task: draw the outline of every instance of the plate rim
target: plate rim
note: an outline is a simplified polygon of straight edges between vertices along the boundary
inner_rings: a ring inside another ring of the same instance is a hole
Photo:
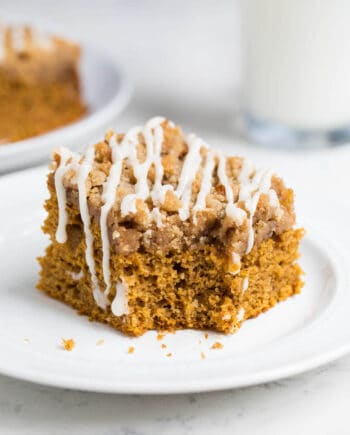
[[[11,378],[43,386],[69,390],[108,394],[120,394],[163,395],[190,394],[232,390],[265,384],[291,378],[317,369],[350,354],[350,343],[341,347],[336,350],[320,356],[316,356],[308,359],[302,363],[296,363],[292,366],[288,366],[277,369],[271,369],[262,371],[249,375],[249,379],[240,380],[237,378],[229,378],[229,383],[226,379],[212,380],[207,378],[205,382],[190,381],[186,380],[186,384],[179,382],[177,386],[174,382],[170,388],[160,384],[160,386],[150,382],[144,383],[140,386],[137,382],[133,383],[129,382],[125,384],[122,383],[109,385],[105,383],[97,385],[88,381],[84,382],[80,378],[78,382],[74,382],[73,376],[51,377],[47,375],[43,375],[40,377],[34,372],[19,373],[14,370],[9,369],[5,370],[0,366],[0,375],[11,377]]]
[[[162,379],[160,383],[150,381],[139,383],[134,383],[129,380],[125,382],[117,376],[108,385],[105,378],[99,378],[97,383],[91,378],[74,380],[72,373],[62,372],[61,376],[55,371],[43,373],[34,368],[22,367],[18,371],[18,366],[14,367],[10,365],[3,364],[0,358],[0,373],[18,379],[48,386],[67,389],[105,393],[132,394],[171,394],[190,393],[233,389],[275,381],[300,374],[331,362],[345,355],[350,352],[350,334],[342,333],[336,336],[334,349],[328,345],[317,354],[310,356],[303,356],[295,361],[284,363],[277,367],[259,369],[255,372],[245,373],[239,378],[240,372],[230,376],[215,378],[196,379],[184,382],[177,382],[171,381],[167,384]],[[335,241],[323,236],[311,221],[304,220],[300,223],[305,223],[308,229],[305,240],[320,251],[322,255],[326,255],[326,259],[331,262],[333,273],[336,279],[338,298],[348,289],[349,277],[348,267],[349,263],[345,250]],[[49,170],[44,166],[33,168],[28,168],[21,171],[6,175],[0,178],[0,188],[7,186],[10,180],[32,177],[35,173],[41,176],[43,172]],[[333,301],[319,318],[314,319],[320,321],[328,313],[332,314]],[[219,367],[221,359],[208,361],[212,367]],[[337,255],[336,261],[333,257],[333,253]],[[311,324],[305,328],[313,328]],[[350,319],[345,322],[350,323]]]

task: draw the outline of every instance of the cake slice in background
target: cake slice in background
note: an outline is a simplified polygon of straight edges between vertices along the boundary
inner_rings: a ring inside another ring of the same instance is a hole
[[[48,215],[43,228],[51,240],[44,257],[40,258],[41,270],[38,288],[54,298],[65,302],[92,319],[106,323],[128,335],[139,335],[148,330],[205,329],[229,333],[235,331],[243,321],[264,312],[279,302],[299,292],[302,286],[301,270],[297,263],[299,242],[304,230],[294,228],[293,192],[284,185],[283,181],[268,170],[257,170],[249,160],[238,157],[229,157],[209,147],[194,134],[186,135],[169,121],[159,117],[151,119],[144,127],[135,127],[124,135],[109,132],[101,142],[88,148],[84,156],[62,149],[57,150],[48,180],[50,196],[45,205]]]
[[[80,49],[78,45],[60,38],[41,35],[30,27],[6,27],[0,25],[0,143],[13,142],[41,134],[74,121],[83,116],[87,109],[82,99],[78,67],[80,55]]]

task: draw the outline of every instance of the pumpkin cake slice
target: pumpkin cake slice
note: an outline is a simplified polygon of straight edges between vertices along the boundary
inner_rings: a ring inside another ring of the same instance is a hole
[[[51,240],[44,257],[40,258],[41,270],[38,288],[54,298],[62,301],[94,320],[104,322],[129,335],[140,335],[149,330],[173,330],[187,328],[213,330],[227,333],[234,332],[244,320],[254,317],[300,291],[302,285],[301,270],[297,263],[299,242],[303,234],[303,229],[294,229],[293,191],[285,187],[283,181],[270,171],[257,169],[245,158],[228,156],[212,149],[194,134],[184,135],[180,128],[163,118],[157,117],[148,121],[144,127],[136,127],[124,134],[107,133],[105,139],[87,149],[85,155],[74,154],[67,149],[57,149],[48,179],[49,198],[45,205],[48,214],[43,228]]]
[[[78,45],[58,37],[45,35],[27,26],[6,26],[0,25],[0,143],[14,142],[44,133],[77,120],[85,114],[86,109],[81,92],[79,73],[78,69],[80,56],[80,49]]]

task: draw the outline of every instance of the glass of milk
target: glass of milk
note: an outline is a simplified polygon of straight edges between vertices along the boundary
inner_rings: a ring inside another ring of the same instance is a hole
[[[255,142],[282,147],[313,146],[341,143],[350,140],[350,0],[241,0],[242,26],[242,98],[241,102],[242,116],[242,127],[246,136]]]

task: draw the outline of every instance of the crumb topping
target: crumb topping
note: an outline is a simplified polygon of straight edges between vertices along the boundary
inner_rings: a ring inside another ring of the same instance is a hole
[[[51,53],[61,46],[69,46],[76,47],[75,45],[55,36],[51,36],[27,26],[0,26],[0,60],[15,58],[22,59],[29,55],[38,55],[49,52]]]
[[[69,66],[79,58],[80,54],[80,49],[78,45],[64,39],[58,37],[45,34],[27,26],[0,26],[0,69],[2,74],[14,81],[18,80],[24,83],[31,85],[46,83],[50,82],[55,78],[62,78],[66,77]]]
[[[143,128],[133,128],[125,135],[107,134],[105,140],[97,144],[83,157],[63,149],[56,150],[55,158],[63,185],[67,192],[67,202],[78,207],[78,188],[79,172],[84,172],[88,207],[93,219],[100,221],[101,229],[107,224],[108,236],[113,247],[119,253],[126,254],[136,251],[142,246],[157,249],[176,248],[180,245],[179,235],[186,244],[206,242],[209,237],[219,239],[241,255],[250,251],[255,240],[259,242],[274,232],[280,232],[294,223],[294,215],[291,205],[290,191],[284,187],[283,183],[269,171],[257,170],[248,160],[238,157],[228,157],[220,153],[215,153],[199,138],[193,135],[184,136],[180,129],[162,118],[154,118]],[[57,176],[56,188],[61,184]]]
[[[86,259],[93,283],[95,300],[100,307],[105,308],[110,286],[110,256],[111,250],[120,255],[127,255],[142,250],[161,255],[187,248],[195,249],[210,244],[217,245],[228,259],[227,271],[233,275],[239,273],[241,256],[247,254],[257,245],[274,234],[280,234],[294,225],[293,194],[270,170],[256,169],[251,162],[240,157],[227,156],[213,150],[200,138],[192,134],[186,135],[170,121],[157,117],[148,121],[144,127],[134,127],[124,135],[109,132],[103,141],[88,149],[84,156],[59,148],[54,155],[56,166],[51,177],[51,183],[58,200],[59,216],[56,238],[59,243],[65,243],[68,217],[66,210],[67,206],[78,211],[83,222],[86,242]],[[91,232],[91,225],[98,225],[101,234],[102,266],[106,290],[99,292],[93,257],[94,242]]]

